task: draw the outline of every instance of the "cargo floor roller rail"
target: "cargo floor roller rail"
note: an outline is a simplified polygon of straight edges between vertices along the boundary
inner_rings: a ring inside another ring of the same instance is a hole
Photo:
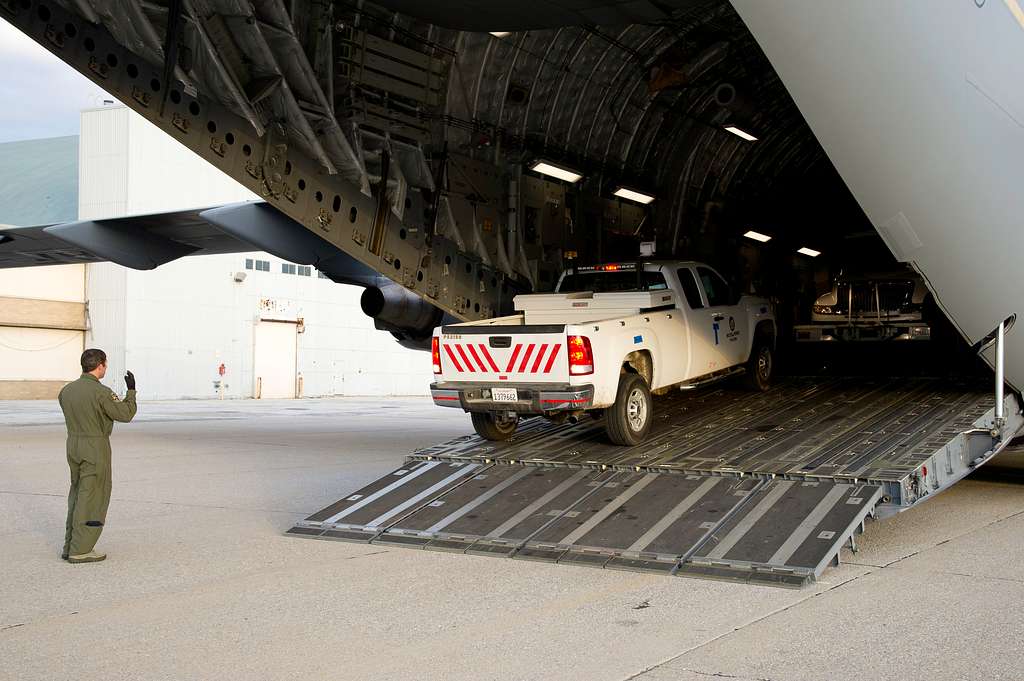
[[[956,482],[997,453],[1022,426],[1021,405],[1016,394],[1001,395],[1004,409],[996,409],[990,385],[983,381],[928,378],[789,378],[769,391],[755,395],[726,385],[667,396],[656,401],[658,418],[648,442],[631,448],[608,444],[599,420],[556,426],[538,417],[523,423],[513,442],[492,442],[470,435],[413,452],[405,465],[300,522],[287,532],[293,535],[623,569],[798,587],[817,579],[828,566],[837,564],[844,544],[854,548],[868,518],[882,518],[912,507]]]

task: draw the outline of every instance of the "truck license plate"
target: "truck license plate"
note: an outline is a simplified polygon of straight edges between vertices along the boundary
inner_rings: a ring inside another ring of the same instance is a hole
[[[497,402],[514,402],[518,401],[518,396],[517,389],[507,388],[492,388],[492,399]]]

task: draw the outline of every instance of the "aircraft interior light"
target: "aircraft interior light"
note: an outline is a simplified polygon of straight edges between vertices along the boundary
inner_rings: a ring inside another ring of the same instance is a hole
[[[614,196],[637,202],[643,204],[649,204],[655,200],[655,196],[620,186],[614,191]]]
[[[573,183],[579,181],[582,177],[582,175],[574,171],[547,161],[541,160],[531,165],[530,170],[559,179]]]
[[[726,126],[724,129],[727,131],[748,141],[757,141],[758,138],[751,134],[735,126]]]

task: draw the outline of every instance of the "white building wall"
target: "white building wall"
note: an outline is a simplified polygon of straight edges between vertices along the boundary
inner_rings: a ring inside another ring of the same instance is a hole
[[[29,328],[0,323],[0,382],[63,382],[74,380],[80,373],[79,361],[84,342],[84,332],[76,329],[51,329]],[[85,265],[63,265],[0,270],[0,297],[80,303],[85,302]],[[9,386],[5,389],[0,385],[0,395],[22,397],[51,397],[56,385],[44,391],[25,393],[22,389],[12,393]]]
[[[104,109],[83,111],[81,118],[81,132],[79,140],[79,219],[88,219],[127,215],[128,127],[130,117],[137,116],[124,107],[109,107]]]
[[[132,113],[124,106],[82,111],[79,147],[79,220],[125,216],[128,212],[128,124]],[[85,334],[85,347],[104,349],[108,358],[108,384],[116,384],[123,390],[122,377],[124,373],[127,281],[125,268],[109,263],[86,265],[87,330]]]
[[[259,197],[183,146],[134,112],[129,112],[127,123],[128,150],[125,162],[127,181],[126,209],[128,215],[162,212],[214,206],[235,202],[260,199]],[[106,110],[99,110],[98,115],[106,114]]]
[[[58,265],[54,266],[31,267],[10,269],[0,269],[0,297],[7,297],[40,300],[48,300],[80,303],[85,301],[85,265]]]
[[[83,332],[78,330],[32,328],[0,326],[0,356],[4,357],[0,365],[0,381],[71,381],[81,374],[79,359],[83,349]]]
[[[87,299],[87,330],[85,334],[85,346],[89,348],[100,348],[106,352],[108,360],[108,384],[118,386],[118,390],[123,390],[123,382],[120,377],[124,376],[126,340],[126,325],[127,269],[108,263],[87,265],[86,287]]]
[[[282,260],[264,253],[188,257],[142,273],[111,264],[88,265],[87,282],[91,330],[87,333],[86,346],[106,349],[110,365],[107,383],[121,391],[126,367],[137,374],[141,396],[148,399],[215,397],[218,366],[225,364],[225,397],[252,397],[256,388],[253,368],[255,325],[259,323],[261,300],[270,300],[304,322],[297,337],[297,378],[301,375],[302,395],[426,395],[431,377],[428,353],[404,349],[386,332],[377,331],[359,308],[360,288],[335,284],[326,279],[282,273]],[[112,217],[206,207],[256,198],[252,193],[193,154],[132,111],[109,107],[83,112],[80,149],[83,179],[80,189],[81,218]],[[245,270],[245,258],[270,261],[270,272]],[[243,282],[233,280],[238,271],[246,274]]]

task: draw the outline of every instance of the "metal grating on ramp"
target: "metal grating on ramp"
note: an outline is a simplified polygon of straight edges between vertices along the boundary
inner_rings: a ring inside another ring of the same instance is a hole
[[[461,437],[413,452],[412,458],[469,461],[501,461],[570,466],[601,466],[623,469],[638,467],[661,471],[772,474],[897,481],[915,470],[958,433],[968,430],[993,406],[989,387],[975,382],[925,378],[791,378],[765,393],[754,393],[726,386],[695,393],[675,393],[655,400],[655,424],[646,443],[631,448],[609,444],[600,421],[585,420],[576,425],[553,425],[541,418],[527,419],[511,442],[488,442],[474,436]]]
[[[298,535],[620,569],[799,586],[818,577],[829,563],[837,562],[841,545],[859,530],[883,493],[879,485],[761,479],[495,464],[432,461],[417,462],[393,472],[298,524],[290,533]]]
[[[725,386],[657,398],[655,427],[644,445],[623,448],[608,443],[600,421],[586,420],[575,425],[554,425],[540,418],[525,420],[511,442],[498,443],[468,435],[414,452],[402,467],[295,525],[289,534],[542,561],[799,587],[819,577],[870,515],[881,517],[911,506],[948,487],[992,456],[1005,442],[992,438],[992,397],[975,381],[917,378],[789,378],[768,392],[754,394]],[[1015,402],[1009,401],[1009,434],[1024,426]]]

